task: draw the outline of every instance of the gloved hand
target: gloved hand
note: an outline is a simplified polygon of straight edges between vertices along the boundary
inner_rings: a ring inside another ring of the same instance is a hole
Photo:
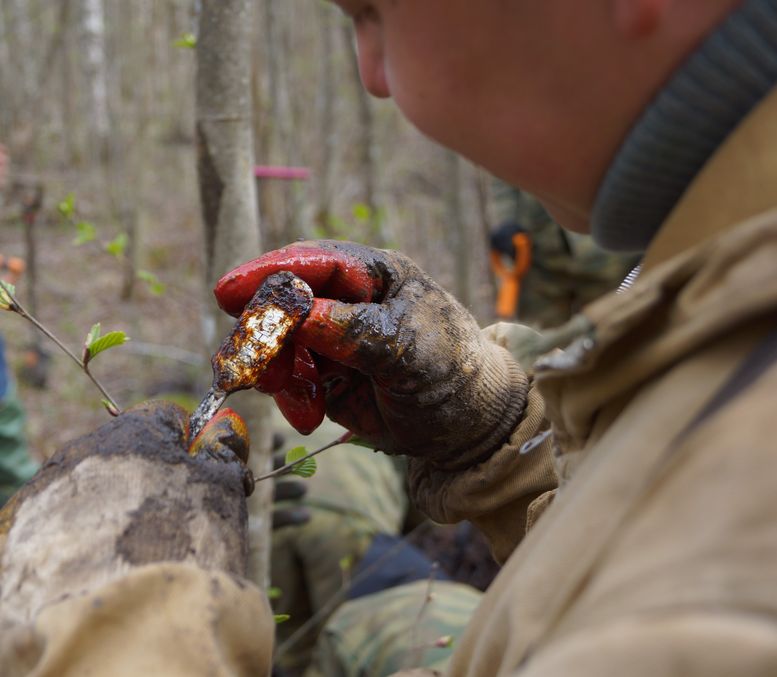
[[[474,318],[452,297],[404,255],[351,243],[323,241],[300,243],[264,255],[227,273],[214,290],[221,308],[237,316],[267,275],[288,270],[309,283],[316,297],[310,314],[294,335],[294,347],[281,353],[265,374],[259,388],[274,394],[283,412],[300,431],[313,429],[323,417],[324,400],[328,416],[387,453],[424,457],[442,469],[464,468],[485,459],[504,441],[516,425],[524,409],[528,385],[524,373],[505,350],[482,339]]]
[[[226,409],[196,439],[191,454],[187,453],[188,417],[183,409],[167,402],[141,404],[59,450],[0,512],[0,606],[4,618],[27,623],[42,607],[64,596],[84,594],[123,575],[133,567],[159,562],[192,562],[204,569],[214,569],[243,575],[247,556],[247,517],[244,482],[247,441],[241,419]]]

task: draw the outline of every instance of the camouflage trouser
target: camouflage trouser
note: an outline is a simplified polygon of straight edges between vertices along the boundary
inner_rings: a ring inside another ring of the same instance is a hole
[[[272,602],[275,614],[289,614],[290,619],[277,627],[277,646],[281,645],[314,615],[317,619],[299,641],[279,658],[278,664],[293,675],[307,666],[318,635],[326,620],[337,607],[352,570],[356,567],[377,534],[400,534],[407,507],[403,474],[394,459],[353,445],[341,445],[319,457],[318,472],[307,482],[307,495],[301,502],[310,511],[310,522],[301,526],[284,527],[273,532],[270,583],[280,590],[280,596]],[[310,450],[337,437],[344,431],[328,421],[309,438],[300,439],[290,432],[284,432],[287,439],[285,447],[292,447],[304,442]]]
[[[276,642],[280,646],[315,614],[318,618],[288,652],[278,658],[278,664],[293,675],[308,665],[319,634],[328,617],[337,607],[337,596],[347,583],[349,572],[354,562],[358,562],[369,547],[376,532],[374,525],[367,520],[354,515],[347,516],[331,511],[312,509],[310,523],[300,527],[287,527],[274,532],[273,539],[271,582],[279,591],[279,597],[272,602],[275,614],[287,614],[291,618],[277,627]]]
[[[313,664],[304,677],[328,677],[334,675],[345,677],[384,677],[403,669],[421,667],[444,671],[457,641],[467,624],[480,600],[482,593],[468,586],[447,581],[434,582],[418,581],[347,602],[341,606],[322,631],[316,650]]]
[[[272,602],[275,614],[288,614],[291,618],[277,627],[276,663],[289,675],[299,675],[306,669],[313,675],[388,675],[400,661],[411,659],[422,665],[438,665],[450,655],[450,650],[431,646],[441,637],[460,634],[481,594],[471,588],[441,580],[434,581],[434,601],[426,605],[419,619],[428,584],[426,579],[348,601],[364,583],[360,564],[366,553],[375,554],[374,545],[382,541],[398,542],[407,509],[404,474],[395,459],[358,447],[344,445],[321,455],[317,474],[308,482],[308,494],[302,501],[312,516],[306,525],[280,528],[273,533],[271,584],[280,589],[280,596]],[[401,579],[403,564],[381,555],[371,569],[381,569],[377,589],[390,584],[395,573]],[[332,429],[327,435],[332,439],[339,433]],[[284,644],[295,634],[294,645]],[[304,635],[298,632],[305,625]]]
[[[38,464],[32,460],[28,453],[25,431],[25,418],[22,406],[16,395],[14,384],[10,379],[4,359],[2,341],[0,340],[0,388],[0,507],[4,504],[17,489],[34,475],[38,468]]]

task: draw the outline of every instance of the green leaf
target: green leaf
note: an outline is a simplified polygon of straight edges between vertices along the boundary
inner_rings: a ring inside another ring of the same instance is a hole
[[[300,460],[309,454],[308,450],[303,446],[298,446],[287,452],[285,459],[285,465],[294,463],[297,461],[301,461],[291,469],[289,473],[305,478],[309,478],[313,476],[317,469],[317,464],[315,458],[308,458],[303,461]]]
[[[12,284],[4,281],[0,281],[0,310],[13,310],[13,302],[10,295],[15,295],[15,286]]]
[[[355,203],[352,208],[352,213],[355,220],[360,223],[367,223],[371,221],[372,215],[372,211],[370,207],[366,204],[362,203]]]
[[[129,241],[128,235],[125,233],[121,233],[116,237],[105,245],[105,250],[116,258],[120,258],[123,256]]]
[[[317,463],[315,458],[308,458],[291,469],[291,473],[306,479],[312,477],[317,472]]]
[[[350,571],[353,566],[354,562],[354,557],[351,553],[351,555],[347,555],[343,557],[339,560],[339,567],[342,572],[346,572]]]
[[[75,224],[77,235],[72,244],[79,246],[94,240],[96,237],[96,227],[91,222],[85,221],[81,221]]]
[[[154,273],[146,270],[138,270],[136,274],[139,280],[146,282],[151,293],[156,296],[159,296],[165,293],[166,289],[166,285],[160,281]]]
[[[291,615],[287,614],[276,614],[273,616],[276,624],[280,624],[289,620]]]
[[[122,345],[131,339],[122,331],[113,331],[96,338],[86,345],[88,353],[88,359],[92,359],[97,355],[102,352],[116,346]]]
[[[72,218],[75,210],[75,196],[72,192],[67,194],[63,200],[59,202],[57,209],[62,217],[67,219]]]
[[[268,599],[272,600],[279,599],[282,595],[282,590],[278,587],[272,586],[267,589],[267,595]]]
[[[100,337],[101,333],[101,323],[97,323],[92,326],[85,339],[84,343],[84,347],[88,349],[94,342],[96,340]]]
[[[177,39],[173,42],[173,46],[181,48],[185,48],[192,49],[196,47],[197,41],[196,37],[192,32],[187,32],[182,35]]]
[[[309,453],[305,446],[298,446],[288,450],[285,456],[284,464],[289,464],[299,460],[305,456]]]

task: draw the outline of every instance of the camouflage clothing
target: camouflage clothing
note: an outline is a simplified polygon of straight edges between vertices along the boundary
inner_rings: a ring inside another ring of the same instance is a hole
[[[271,584],[281,590],[281,596],[272,603],[276,614],[290,614],[290,620],[278,626],[277,644],[281,645],[309,618],[320,611],[347,583],[349,573],[357,565],[377,534],[400,534],[407,507],[407,499],[404,487],[404,475],[394,458],[352,445],[340,445],[321,456],[316,474],[307,482],[308,493],[301,503],[310,510],[311,519],[305,525],[278,529],[273,534],[271,570]],[[318,635],[329,614],[323,613],[320,622],[278,663],[289,672],[297,671],[307,665]],[[312,436],[299,439],[294,432],[287,433],[284,448],[291,448],[303,442],[310,451],[343,434],[343,429],[327,420]]]
[[[24,432],[24,416],[23,409],[12,387],[0,403],[0,506],[5,503],[20,486],[34,475],[39,465],[29,457],[27,450]]]
[[[313,666],[305,673],[305,677],[325,677],[336,675],[343,677],[382,677],[410,667],[423,667],[443,671],[449,662],[454,647],[480,600],[482,594],[468,586],[448,581],[417,581],[349,602],[341,607],[329,622],[323,632],[317,647]]]
[[[368,568],[379,573],[382,585],[394,585],[390,578],[403,576],[402,566],[387,551],[413,547],[399,542],[408,507],[403,468],[399,459],[351,445],[340,445],[322,455],[317,472],[308,482],[308,493],[301,503],[309,509],[310,521],[303,525],[278,529],[273,532],[271,584],[282,591],[273,604],[275,614],[288,614],[291,618],[277,627],[277,663],[287,674],[314,677],[318,675],[387,675],[410,664],[442,668],[451,654],[451,648],[434,648],[434,642],[444,636],[457,637],[464,629],[481,594],[473,588],[443,580],[444,574],[438,573],[433,584],[435,601],[428,603],[420,620],[416,623],[429,583],[426,571],[422,580],[394,587],[354,599],[362,582],[361,561],[369,562],[376,542],[383,540],[389,543]],[[342,429],[328,421],[310,437],[300,439],[289,432],[283,448],[291,448],[304,441],[307,448],[312,450],[341,435]],[[320,614],[320,620],[289,648],[282,646],[314,614]]]
[[[29,457],[26,441],[24,410],[16,394],[15,387],[5,361],[3,341],[0,337],[0,507],[4,504],[17,489],[34,475],[39,465]]]
[[[529,194],[497,181],[494,188],[498,222],[515,221],[529,233],[532,241],[532,265],[522,281],[518,317],[522,323],[538,327],[556,327],[564,323],[584,306],[616,288],[638,261],[636,256],[609,253],[598,247],[590,237],[566,231],[556,224],[537,200]]]

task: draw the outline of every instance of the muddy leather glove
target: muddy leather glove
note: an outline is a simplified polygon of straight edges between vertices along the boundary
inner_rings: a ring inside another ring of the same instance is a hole
[[[243,463],[234,452],[246,456],[247,442],[239,419],[222,416],[200,434],[195,448],[206,452],[191,457],[187,452],[187,413],[170,403],[148,403],[130,410],[87,435],[62,447],[0,512],[0,604],[3,620],[29,621],[39,609],[64,596],[81,595],[125,574],[131,568],[159,562],[189,562],[205,569],[219,570],[239,575],[244,574],[246,555],[246,512]]]
[[[264,255],[232,271],[219,281],[214,293],[222,309],[237,316],[267,275],[288,270],[308,282],[316,297],[309,317],[294,336],[294,353],[285,360],[278,358],[259,389],[274,393],[282,411],[297,429],[314,427],[322,419],[324,406],[329,417],[387,453],[422,457],[437,467],[453,471],[481,462],[502,445],[516,425],[525,407],[528,383],[519,366],[505,350],[484,340],[472,315],[404,255],[351,243],[321,241],[296,244]]]

